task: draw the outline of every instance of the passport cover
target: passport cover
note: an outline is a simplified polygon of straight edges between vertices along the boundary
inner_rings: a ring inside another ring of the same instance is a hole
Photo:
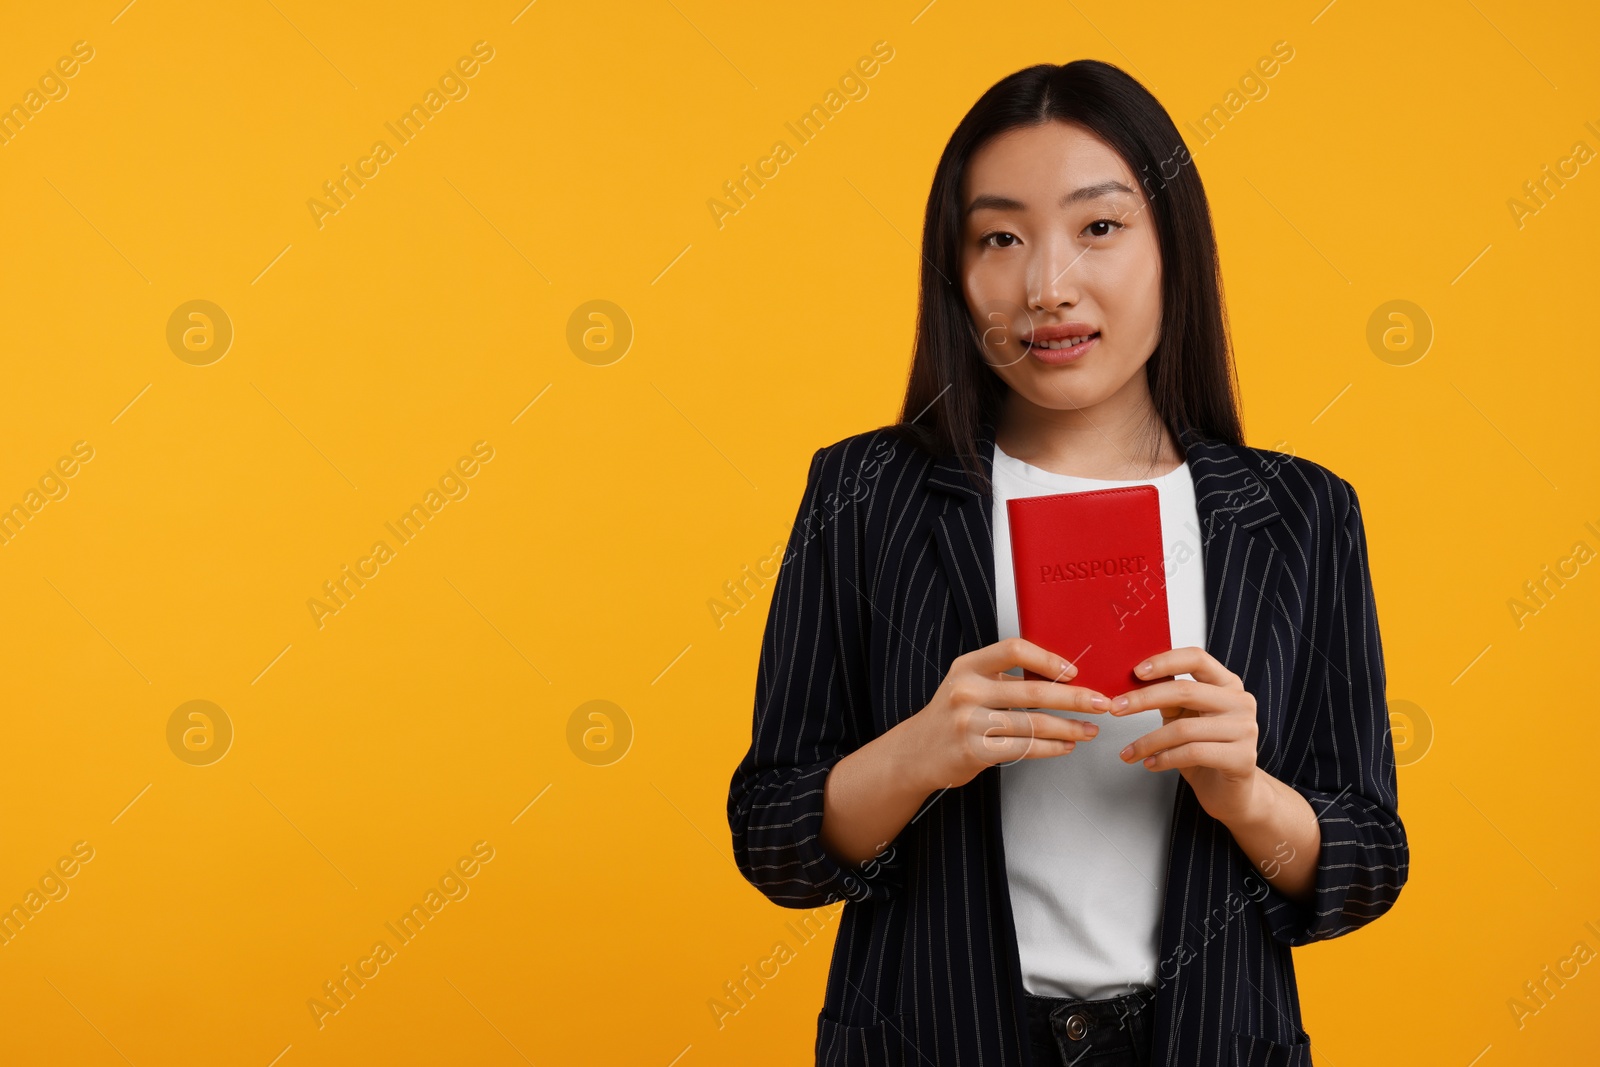
[[[1154,484],[1008,499],[1007,503],[1020,636],[1075,663],[1079,673],[1067,683],[1090,688],[1110,697],[1172,677],[1139,679],[1132,669],[1149,656],[1171,648],[1159,496]],[[1037,680],[1043,676],[1025,668],[1024,677]]]

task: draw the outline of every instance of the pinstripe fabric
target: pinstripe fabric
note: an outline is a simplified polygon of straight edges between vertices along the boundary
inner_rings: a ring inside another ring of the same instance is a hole
[[[845,901],[817,1030],[818,1066],[915,1065],[1010,1067],[1030,1064],[1016,935],[1006,882],[997,767],[932,798],[878,859],[856,869],[838,864],[819,845],[824,779],[837,761],[928,704],[954,657],[997,640],[989,496],[969,484],[955,459],[937,460],[899,439],[885,426],[816,451],[765,627],[757,675],[751,745],[732,775],[727,808],[736,864],[755,888],[784,908],[810,908]],[[1258,764],[1303,794],[1319,816],[1322,843],[1311,904],[1291,902],[1256,873],[1225,827],[1204,812],[1186,781],[1178,784],[1161,929],[1156,1001],[1156,1064],[1274,1067],[1311,1064],[1289,949],[1353,931],[1391,908],[1407,876],[1409,850],[1399,815],[1380,638],[1359,504],[1351,484],[1308,459],[1210,441],[1188,430],[1179,438],[1194,477],[1209,611],[1208,651],[1240,677],[1259,705]],[[990,464],[993,423],[984,426],[979,462]]]

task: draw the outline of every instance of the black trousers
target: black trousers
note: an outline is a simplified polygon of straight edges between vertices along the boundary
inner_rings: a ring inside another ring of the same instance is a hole
[[[1037,1067],[1147,1067],[1152,1061],[1154,989],[1141,989],[1115,998],[1089,1001],[1025,994],[1028,1016],[1029,1037]]]

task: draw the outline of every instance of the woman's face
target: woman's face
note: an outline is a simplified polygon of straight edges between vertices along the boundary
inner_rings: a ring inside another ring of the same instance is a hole
[[[1161,263],[1155,225],[1138,179],[1112,147],[1080,125],[1053,121],[1006,131],[983,146],[969,161],[962,187],[963,223],[961,266],[964,293],[972,319],[986,343],[986,359],[1017,395],[1041,408],[1089,409],[1126,391],[1148,394],[1141,368],[1157,346],[1161,327]],[[1074,347],[1068,338],[1093,335]]]

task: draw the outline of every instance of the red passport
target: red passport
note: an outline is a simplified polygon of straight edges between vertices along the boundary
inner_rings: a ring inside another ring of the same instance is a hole
[[[1165,567],[1158,490],[1153,484],[1009,499],[1007,505],[1020,636],[1075,663],[1079,673],[1066,683],[1089,688],[1111,697],[1165,679],[1136,677],[1132,669],[1151,655],[1171,649]],[[1025,678],[1043,677],[1025,668]]]

